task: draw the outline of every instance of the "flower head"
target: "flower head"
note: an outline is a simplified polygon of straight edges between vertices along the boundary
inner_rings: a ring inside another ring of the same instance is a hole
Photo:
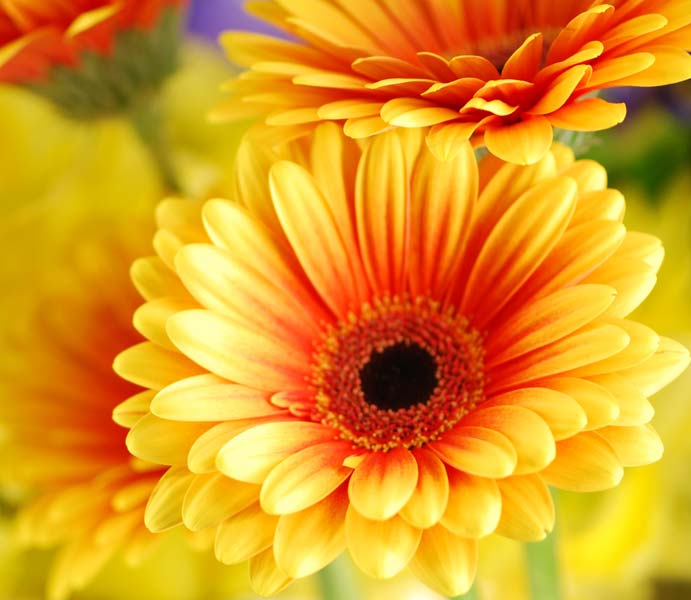
[[[131,100],[132,88],[154,87],[174,69],[177,31],[176,20],[164,16],[167,10],[184,5],[186,0],[28,0],[1,0],[0,5],[0,82],[27,85],[49,97],[72,114],[84,115],[115,110]]]
[[[427,141],[435,155],[446,158],[458,151],[468,138],[506,161],[528,165],[542,158],[550,147],[554,127],[580,131],[602,130],[623,121],[626,106],[591,97],[595,91],[614,86],[658,86],[691,78],[691,27],[687,5],[677,0],[624,0],[519,1],[412,2],[316,0],[308,2],[268,1],[251,3],[250,8],[258,15],[297,38],[291,42],[248,32],[230,32],[223,40],[231,60],[250,68],[227,86],[233,96],[216,112],[219,119],[262,115],[269,126],[280,126],[285,136],[297,136],[311,129],[318,120],[334,120],[342,123],[346,134],[354,138],[368,137],[394,127],[428,128]]]
[[[132,275],[148,301],[135,314],[135,324],[149,339],[118,356],[114,367],[125,378],[156,391],[147,413],[129,432],[128,447],[139,458],[171,466],[149,501],[145,517],[148,527],[158,531],[182,522],[193,531],[216,526],[216,556],[226,564],[250,559],[250,576],[258,592],[271,595],[292,579],[307,576],[331,562],[346,546],[360,569],[375,577],[391,577],[409,565],[422,581],[445,595],[467,591],[475,575],[478,539],[495,532],[520,540],[540,540],[553,528],[554,511],[547,485],[582,491],[608,488],[620,482],[625,467],[659,459],[662,444],[649,423],[653,410],[647,398],[688,364],[686,349],[626,317],[651,290],[663,251],[657,238],[625,231],[622,196],[607,187],[604,169],[591,161],[575,161],[570,151],[557,145],[534,166],[520,167],[488,157],[479,166],[467,142],[451,160],[439,162],[426,147],[421,131],[391,131],[362,146],[343,137],[336,125],[323,124],[311,139],[288,144],[277,157],[246,140],[237,159],[236,198],[197,204],[171,199],[158,208],[157,257],[136,261]]]

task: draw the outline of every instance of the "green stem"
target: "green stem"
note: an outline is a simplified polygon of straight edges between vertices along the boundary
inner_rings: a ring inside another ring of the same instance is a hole
[[[157,109],[156,103],[147,99],[143,99],[129,111],[130,118],[135,130],[150,152],[158,169],[164,184],[170,192],[180,192],[180,188],[171,159],[168,145],[163,134],[161,116]]]
[[[526,545],[526,551],[529,581],[532,598],[538,600],[558,600],[562,597],[560,585],[557,544],[557,532],[556,528],[550,533],[544,541],[537,543],[530,543]]]
[[[340,557],[316,574],[322,600],[354,600],[362,596],[355,581],[354,575],[345,555],[341,555]]]

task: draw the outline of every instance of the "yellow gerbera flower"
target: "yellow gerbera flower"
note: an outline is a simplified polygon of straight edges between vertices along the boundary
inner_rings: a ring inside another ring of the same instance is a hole
[[[143,414],[128,436],[128,448],[141,459],[171,466],[150,498],[144,520],[154,532],[182,523],[194,531],[216,525],[215,555],[226,564],[250,559],[250,577],[258,593],[271,595],[291,580],[315,573],[348,547],[355,563],[370,576],[387,579],[409,565],[421,580],[442,594],[455,595],[468,591],[475,575],[478,539],[494,532],[521,540],[541,540],[553,527],[554,511],[547,485],[582,491],[608,488],[620,482],[624,467],[657,461],[663,445],[649,424],[653,411],[647,398],[687,366],[687,350],[626,317],[651,290],[663,252],[657,238],[625,231],[622,194],[606,188],[606,173],[596,162],[575,160],[569,150],[558,145],[534,166],[520,167],[489,157],[478,166],[470,144],[463,144],[453,159],[441,163],[430,153],[419,130],[388,132],[363,148],[342,136],[336,125],[323,124],[311,142],[293,143],[274,156],[246,141],[239,152],[235,201],[211,200],[202,206],[179,200],[167,200],[158,209],[159,230],[153,241],[159,256],[136,261],[132,276],[148,302],[135,312],[135,325],[150,339],[119,354],[114,367],[125,379],[156,391],[147,412],[139,395],[118,410]]]
[[[219,119],[245,118],[248,114],[266,116],[265,124],[281,127],[285,136],[297,136],[311,129],[318,120],[333,120],[343,123],[345,133],[355,139],[370,136],[394,127],[428,128],[427,143],[440,158],[455,154],[469,138],[508,162],[531,164],[543,157],[550,147],[554,127],[590,132],[610,127],[624,120],[626,106],[591,97],[593,92],[613,86],[658,86],[691,78],[691,15],[687,2],[674,0],[571,0],[564,2],[517,0],[445,2],[402,0],[345,1],[339,0],[268,0],[247,3],[250,10],[296,38],[293,42],[252,33],[230,32],[222,39],[232,61],[251,68],[227,86],[233,96],[216,112]]]

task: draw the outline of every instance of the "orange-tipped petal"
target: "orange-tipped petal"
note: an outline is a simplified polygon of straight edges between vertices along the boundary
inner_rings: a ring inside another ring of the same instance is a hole
[[[432,527],[440,520],[446,509],[449,493],[449,484],[445,467],[441,460],[434,454],[424,448],[418,448],[413,451],[418,467],[418,477],[416,487],[408,502],[401,510],[399,514],[409,523],[415,527],[422,529]]]

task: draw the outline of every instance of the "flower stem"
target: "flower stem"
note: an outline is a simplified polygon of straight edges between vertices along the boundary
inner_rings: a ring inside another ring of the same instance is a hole
[[[168,146],[163,133],[161,116],[157,109],[156,103],[148,99],[141,99],[129,112],[130,119],[138,135],[148,148],[161,176],[163,182],[169,192],[180,192],[180,187],[172,163]]]
[[[361,597],[355,578],[345,556],[341,555],[340,557],[317,573],[316,576],[321,595],[321,600],[351,600]]]
[[[526,545],[526,553],[531,597],[537,600],[547,599],[552,600],[560,600],[561,595],[557,550],[557,532],[556,528],[540,543],[530,543]]]

